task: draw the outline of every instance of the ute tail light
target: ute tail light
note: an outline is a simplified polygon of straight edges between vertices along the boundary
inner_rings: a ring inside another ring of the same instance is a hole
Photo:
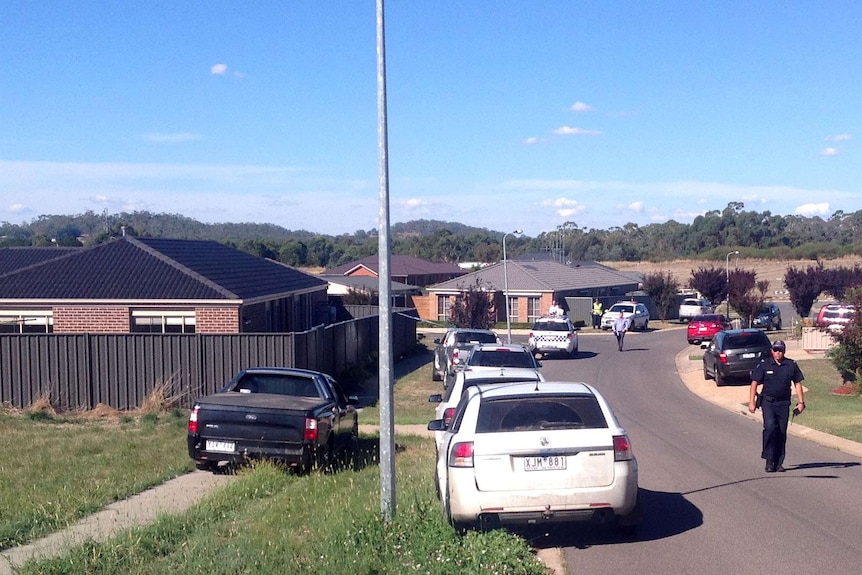
[[[450,425],[455,412],[455,407],[445,408],[443,415],[443,421],[447,429]]]
[[[719,362],[723,364],[727,364],[728,362],[728,358],[726,352],[720,352],[718,358],[719,356]]]
[[[448,464],[451,467],[473,467],[473,442],[462,442],[454,444],[450,450]]]
[[[627,461],[633,459],[631,444],[627,435],[613,436],[614,454],[614,461]]]
[[[317,420],[313,418],[305,418],[304,437],[304,441],[316,441],[318,438],[318,427]]]
[[[190,413],[188,424],[188,432],[195,435],[198,431],[198,415],[200,407],[197,405],[195,405]]]

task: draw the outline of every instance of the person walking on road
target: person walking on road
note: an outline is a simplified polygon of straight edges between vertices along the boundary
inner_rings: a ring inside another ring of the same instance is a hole
[[[749,413],[755,413],[757,406],[756,398],[757,386],[764,385],[761,392],[763,423],[762,448],[761,458],[766,460],[765,471],[770,473],[786,471],[783,466],[791,400],[791,386],[794,384],[798,401],[794,410],[794,415],[801,413],[805,408],[804,392],[802,382],[804,377],[797,363],[791,359],[785,357],[786,346],[784,341],[778,340],[771,346],[771,357],[763,360],[752,370],[750,390]]]
[[[599,329],[601,326],[601,319],[603,312],[603,308],[602,304],[598,299],[594,299],[591,312],[592,318],[592,327],[595,329]]]
[[[621,311],[618,317],[614,321],[612,326],[613,332],[617,339],[619,352],[622,352],[624,344],[624,336],[629,327],[629,320],[625,317],[624,312]]]

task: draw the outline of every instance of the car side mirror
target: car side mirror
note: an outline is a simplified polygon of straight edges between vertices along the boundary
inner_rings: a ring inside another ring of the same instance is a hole
[[[702,342],[700,346],[700,347],[702,350],[706,350],[709,346],[709,344]]]
[[[436,338],[433,340],[435,344],[439,344],[441,343],[441,339],[440,338]]]
[[[436,419],[430,421],[427,426],[428,431],[446,431],[448,427],[443,419]]]
[[[429,400],[427,401],[434,403],[438,403],[442,402],[442,394],[433,394],[429,396]]]

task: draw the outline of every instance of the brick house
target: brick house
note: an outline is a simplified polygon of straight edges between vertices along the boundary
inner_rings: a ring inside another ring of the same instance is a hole
[[[551,260],[529,261],[509,261],[505,265],[501,262],[491,265],[461,277],[426,287],[427,296],[420,302],[420,298],[414,298],[419,316],[425,320],[447,323],[450,308],[460,293],[477,284],[493,299],[497,313],[497,321],[506,321],[504,289],[507,283],[510,302],[511,321],[517,323],[530,323],[547,313],[552,303],[566,300],[566,298],[600,298],[612,301],[638,289],[638,280],[605,266],[592,262],[579,262],[575,265],[565,265]],[[586,308],[587,318],[590,311]]]
[[[327,320],[327,281],[276,262],[259,258],[214,241],[124,237],[89,248],[0,248],[0,333],[137,333],[270,333],[304,331]]]

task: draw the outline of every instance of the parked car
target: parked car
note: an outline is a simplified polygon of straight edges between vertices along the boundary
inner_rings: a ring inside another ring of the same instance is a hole
[[[779,330],[782,328],[782,321],[780,307],[775,303],[765,303],[760,309],[755,317],[753,318],[752,327],[766,328],[768,331]]]
[[[188,419],[187,444],[189,455],[198,469],[215,471],[223,464],[238,463],[257,458],[275,459],[304,472],[334,463],[337,455],[350,452],[355,457],[358,446],[358,416],[355,405],[359,399],[346,396],[334,378],[327,374],[303,369],[272,367],[256,367],[241,371],[218,392],[195,400]]]
[[[771,342],[764,332],[756,328],[719,331],[705,347],[703,355],[703,375],[706,380],[715,379],[717,386],[723,386],[729,379],[734,378],[750,377],[750,372],[761,360],[770,357]]]
[[[443,338],[435,339],[434,356],[432,370],[432,381],[446,381],[447,376],[452,376],[469,354],[474,344],[479,343],[501,343],[500,339],[494,331],[489,330],[466,328],[449,328]]]
[[[711,340],[714,335],[720,331],[729,329],[733,326],[724,314],[705,314],[694,316],[690,321],[687,327],[687,339],[689,344],[700,344],[704,341]]]
[[[469,388],[460,401],[450,426],[441,419],[430,421],[428,429],[434,431],[446,430],[437,458],[435,477],[444,517],[460,531],[473,527],[484,529],[539,523],[591,521],[615,526],[632,533],[641,519],[638,501],[638,465],[629,438],[606,401],[596,389],[584,383],[562,382],[530,382]]]
[[[839,303],[830,303],[822,306],[815,322],[815,326],[829,330],[840,330],[848,323],[855,312],[855,306],[851,304]]]
[[[696,298],[684,298],[679,307],[678,316],[680,321],[689,321],[698,316],[712,313],[714,310],[710,302],[704,299]]]
[[[568,355],[573,357],[577,355],[579,347],[577,331],[569,318],[564,316],[547,316],[539,319],[533,324],[529,333],[528,344],[533,353],[541,357],[555,353]]]
[[[470,369],[477,371],[487,368],[498,371],[496,368],[524,368],[538,370],[541,366],[528,347],[522,344],[477,344],[473,348],[464,365],[463,369]]]
[[[429,402],[437,403],[435,410],[435,419],[442,419],[446,425],[450,423],[458,403],[464,392],[471,387],[479,385],[512,383],[526,381],[538,382],[546,381],[538,370],[527,368],[508,368],[504,367],[490,371],[482,369],[476,370],[468,368],[457,373],[452,384],[447,387],[444,394],[433,394],[429,396]],[[436,445],[439,450],[445,432],[441,430],[435,432]]]
[[[601,321],[601,329],[608,330],[612,328],[614,322],[622,310],[625,317],[629,319],[629,330],[635,330],[639,329],[645,331],[647,330],[650,317],[649,312],[644,304],[633,301],[627,301],[614,303],[603,315]]]

